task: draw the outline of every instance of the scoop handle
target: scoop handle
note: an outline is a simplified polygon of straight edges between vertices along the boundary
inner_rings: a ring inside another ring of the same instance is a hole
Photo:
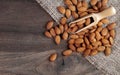
[[[116,13],[116,12],[115,8],[112,6],[110,7],[105,10],[101,12],[96,14],[98,21],[109,16],[115,15]]]

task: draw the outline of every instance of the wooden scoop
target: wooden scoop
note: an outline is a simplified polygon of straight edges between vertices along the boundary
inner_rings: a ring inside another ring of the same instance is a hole
[[[91,17],[93,18],[94,22],[79,30],[74,33],[78,33],[93,26],[97,24],[100,20],[109,16],[111,16],[117,13],[116,12],[116,11],[114,7],[112,6],[103,11],[99,13],[93,13],[84,17],[69,23],[70,26],[72,23],[75,23],[83,20]]]

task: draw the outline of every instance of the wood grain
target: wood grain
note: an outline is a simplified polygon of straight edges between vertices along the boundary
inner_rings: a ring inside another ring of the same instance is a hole
[[[102,75],[102,72],[99,71],[93,66],[84,58],[79,54],[73,54],[72,56],[68,57],[62,57],[61,55],[61,51],[63,51],[67,46],[66,41],[62,41],[62,42],[63,43],[58,46],[56,45],[52,39],[49,39],[44,36],[43,33],[45,29],[45,25],[48,20],[51,20],[51,17],[34,1],[36,0],[0,0],[0,75]],[[59,54],[58,59],[54,62],[49,62],[48,59],[49,55],[54,52],[56,52]]]

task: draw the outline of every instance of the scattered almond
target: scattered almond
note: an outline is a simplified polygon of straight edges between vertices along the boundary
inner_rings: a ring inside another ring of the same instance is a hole
[[[93,6],[96,5],[98,0],[90,0],[90,4]]]
[[[64,25],[64,23],[65,25],[67,21],[66,17],[62,17],[60,20],[60,23]]]
[[[96,50],[92,50],[90,53],[91,56],[93,56],[97,54],[99,52]]]
[[[73,5],[69,5],[68,8],[72,11],[76,11],[76,7]]]
[[[78,10],[79,12],[83,12],[87,10],[87,8],[85,7],[79,7]]]
[[[114,29],[116,25],[116,23],[112,23],[110,24],[106,27],[110,30]]]
[[[108,34],[108,29],[107,28],[103,28],[103,30],[101,32],[102,35],[105,36]]]
[[[70,18],[71,14],[71,10],[70,9],[66,9],[66,13],[65,14],[67,18]]]
[[[49,59],[51,62],[55,61],[57,57],[57,53],[55,53],[51,54],[51,56],[49,58]]]
[[[63,39],[66,40],[68,39],[68,33],[66,32],[64,32],[62,36]]]
[[[50,33],[53,37],[56,36],[55,30],[52,28],[50,29]]]
[[[79,38],[79,36],[75,34],[73,34],[69,36],[71,37],[69,38],[75,39]]]
[[[78,47],[77,50],[77,52],[81,52],[80,53],[84,51],[85,49],[85,47]]]
[[[74,5],[77,5],[78,1],[77,3],[77,0],[71,0]]]
[[[110,47],[106,47],[105,52],[106,57],[107,56],[111,54],[111,48]]]
[[[69,49],[69,50],[62,51],[64,52],[62,53],[64,56],[68,56],[72,54],[72,50]]]
[[[46,29],[48,30],[52,28],[54,23],[53,21],[49,21],[47,24]]]
[[[76,48],[73,44],[69,44],[69,48],[73,51],[77,50],[76,49]]]
[[[115,30],[110,30],[110,37],[111,35],[114,39],[115,35]]]
[[[57,6],[58,11],[62,14],[65,14],[65,8],[63,6],[59,6],[58,8]]]
[[[44,33],[46,37],[51,38],[53,36],[49,33],[51,32],[45,31],[45,33]]]
[[[100,46],[96,49],[99,51],[104,51],[105,50],[105,46]]]
[[[60,44],[61,39],[59,35],[58,34],[55,38],[55,41],[57,45]]]
[[[62,32],[60,30],[56,25],[55,30],[56,34],[58,34],[58,35]]]
[[[86,49],[83,53],[83,54],[85,57],[89,55],[91,51],[90,49]]]

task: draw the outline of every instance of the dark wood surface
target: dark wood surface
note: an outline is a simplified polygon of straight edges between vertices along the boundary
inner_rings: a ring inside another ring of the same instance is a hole
[[[0,0],[0,75],[102,75],[102,72],[98,70],[92,65],[84,58],[78,54],[74,54],[69,57],[62,57],[60,53],[61,53],[62,50],[66,49],[67,43],[66,45],[66,41],[62,41],[62,43],[58,46],[56,45],[52,39],[49,39],[44,36],[43,33],[45,29],[45,26],[46,22],[52,19],[49,14],[48,14],[44,11],[42,7],[39,6],[35,0]],[[48,59],[49,55],[54,52],[58,52],[59,55],[57,60],[54,62],[49,62]]]

